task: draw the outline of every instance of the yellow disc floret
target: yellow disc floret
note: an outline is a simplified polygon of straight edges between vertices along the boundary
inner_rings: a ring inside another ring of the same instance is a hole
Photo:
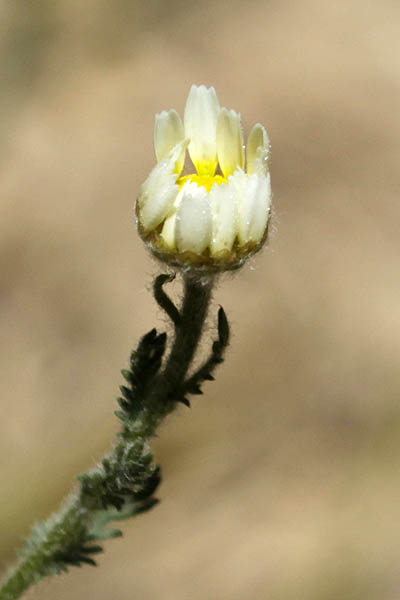
[[[185,183],[189,181],[195,183],[200,187],[204,187],[208,192],[210,192],[214,184],[220,185],[223,183],[227,183],[227,179],[220,175],[205,175],[191,174],[186,176],[180,177],[177,181],[177,183],[181,189]]]

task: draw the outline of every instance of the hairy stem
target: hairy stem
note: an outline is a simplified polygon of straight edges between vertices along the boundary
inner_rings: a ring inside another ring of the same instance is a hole
[[[181,387],[193,359],[200,340],[211,297],[213,282],[212,276],[202,279],[188,275],[184,275],[184,295],[179,323],[176,327],[175,339],[165,368],[156,390],[157,398],[164,397],[173,398],[175,391]]]
[[[20,597],[31,585],[38,582],[41,578],[47,574],[49,559],[51,557],[52,551],[64,546],[67,547],[75,533],[76,528],[80,528],[81,524],[83,510],[78,500],[71,505],[61,509],[59,514],[51,518],[54,523],[53,527],[49,531],[49,536],[45,539],[43,539],[43,543],[32,549],[11,573],[0,590],[0,600],[13,600]],[[51,547],[53,543],[54,548]]]
[[[136,514],[153,506],[155,502],[151,497],[159,481],[158,470],[152,463],[147,444],[166,415],[172,411],[176,405],[201,337],[210,302],[213,280],[212,276],[201,278],[184,274],[184,298],[179,312],[162,292],[162,284],[155,288],[156,299],[161,304],[166,303],[165,309],[174,322],[175,334],[170,354],[161,373],[153,377],[151,385],[143,387],[142,397],[133,398],[140,408],[130,417],[123,414],[124,428],[115,447],[98,468],[80,477],[81,485],[77,494],[57,513],[44,522],[37,525],[31,538],[26,541],[19,564],[12,570],[0,589],[0,600],[16,600],[31,586],[45,576],[68,570],[68,566],[85,563],[96,564],[91,555],[102,550],[91,542],[121,534],[118,530],[101,530],[98,526],[99,521],[104,523]],[[150,331],[149,342],[165,346],[165,338]],[[123,387],[129,399],[130,389]],[[132,492],[128,497],[127,484]],[[125,487],[121,487],[122,480]]]

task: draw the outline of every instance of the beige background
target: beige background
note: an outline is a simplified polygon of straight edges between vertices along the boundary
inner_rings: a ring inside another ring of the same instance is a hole
[[[394,0],[229,2],[82,0],[16,2],[4,0],[0,5],[1,114],[0,195],[1,432],[0,437],[0,562],[5,569],[32,522],[47,515],[71,488],[75,475],[94,463],[110,445],[117,426],[113,413],[122,368],[134,343],[153,325],[168,326],[149,294],[150,278],[159,271],[136,236],[131,210],[139,186],[153,165],[152,132],[154,113],[173,106],[181,112],[191,83],[215,84],[222,104],[241,110],[246,130],[257,120],[267,125],[273,145],[272,165],[275,217],[269,247],[238,274],[221,279],[212,313],[221,302],[231,319],[233,337],[228,359],[203,398],[194,399],[192,411],[181,408],[162,428],[155,447],[164,475],[159,508],[124,526],[125,538],[109,542],[98,571],[88,568],[43,583],[27,597],[45,600],[133,600],[267,599],[272,600],[398,600],[400,596],[400,494],[399,173],[399,3]]]

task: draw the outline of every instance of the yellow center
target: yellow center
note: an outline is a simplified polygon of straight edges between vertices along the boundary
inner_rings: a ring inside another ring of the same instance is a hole
[[[181,189],[185,183],[189,181],[195,183],[199,186],[203,186],[209,192],[210,192],[214,184],[220,185],[223,183],[227,183],[227,179],[220,175],[204,175],[193,174],[181,177],[176,181]]]

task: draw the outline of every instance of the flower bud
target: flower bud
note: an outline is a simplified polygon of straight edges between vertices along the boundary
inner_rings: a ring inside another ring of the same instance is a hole
[[[188,96],[183,121],[175,110],[165,111],[156,116],[154,141],[157,164],[141,187],[136,206],[136,211],[139,233],[155,255],[172,266],[184,268],[196,268],[211,272],[238,268],[251,255],[260,249],[266,238],[271,206],[271,188],[268,161],[270,143],[265,127],[257,123],[248,136],[245,170],[245,149],[240,115],[233,110],[221,108],[214,88],[193,85]],[[187,153],[197,172],[184,171]]]

